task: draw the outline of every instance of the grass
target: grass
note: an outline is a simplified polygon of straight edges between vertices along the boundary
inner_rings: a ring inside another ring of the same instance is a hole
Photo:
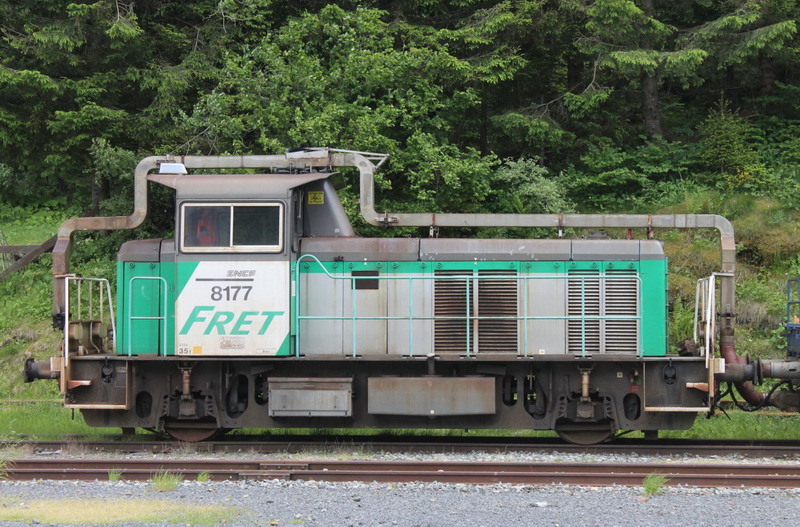
[[[196,478],[196,481],[202,483],[208,482],[211,480],[211,476],[209,472],[203,471],[198,474]]]
[[[777,415],[768,411],[749,413],[737,409],[727,410],[728,418],[723,414],[719,414],[709,420],[699,415],[692,428],[685,430],[660,432],[660,437],[667,438],[700,439],[749,439],[772,440],[795,440],[798,436],[797,430],[800,423],[800,416],[794,415]]]
[[[58,438],[71,434],[92,435],[99,435],[111,433],[119,433],[119,428],[95,428],[87,426],[78,410],[73,414],[70,410],[64,409],[60,402],[24,402],[4,403],[0,400],[0,437],[8,440],[22,437],[43,439]],[[37,381],[43,384],[47,381]]]
[[[19,522],[64,525],[79,525],[94,524],[111,525],[123,523],[189,524],[197,526],[209,526],[223,523],[240,514],[238,510],[232,507],[198,505],[176,501],[156,500],[39,500],[22,503],[5,503],[0,509],[0,522]]]
[[[175,490],[183,480],[183,476],[180,474],[172,473],[168,471],[159,471],[152,476],[150,480],[150,484],[153,489],[159,492],[169,492]]]
[[[659,495],[663,493],[663,486],[668,482],[668,478],[662,474],[652,473],[645,477],[642,484],[644,495],[647,497],[651,497]]]
[[[24,437],[28,439],[50,439],[72,434],[99,438],[105,434],[119,434],[119,428],[95,428],[87,426],[77,410],[72,418],[72,412],[62,407],[60,402],[32,402],[16,401],[12,403],[0,401],[0,439],[11,441]],[[659,437],[694,439],[761,439],[792,440],[797,439],[797,430],[800,425],[800,416],[777,414],[766,411],[750,413],[732,409],[727,411],[728,417],[720,413],[710,420],[699,415],[692,428],[686,430],[662,431]],[[385,436],[403,438],[430,437],[462,437],[469,438],[492,437],[513,437],[534,439],[544,437],[554,437],[554,432],[546,431],[489,429],[474,429],[467,431],[460,429],[359,429],[337,428],[328,429],[306,428],[289,428],[285,429],[245,429],[232,432],[232,435],[243,434],[259,434],[269,438],[290,435],[308,436],[316,438],[358,436]],[[0,454],[0,458],[15,457],[7,445]],[[642,434],[633,433],[627,437],[638,437]],[[193,450],[195,446],[188,444],[185,448]],[[351,451],[351,445],[344,445]]]
[[[122,471],[118,469],[113,469],[108,472],[108,481],[111,482],[117,482],[121,480],[123,475]]]

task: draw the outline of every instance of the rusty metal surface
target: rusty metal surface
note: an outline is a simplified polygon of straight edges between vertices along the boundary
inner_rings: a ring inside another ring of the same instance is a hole
[[[373,171],[384,162],[388,155],[330,149],[313,149],[281,155],[213,156],[151,156],[140,161],[134,172],[134,211],[128,216],[71,218],[61,225],[53,252],[54,293],[53,306],[54,316],[63,313],[64,304],[63,291],[63,275],[69,274],[69,263],[72,244],[71,238],[74,231],[87,230],[119,230],[136,228],[145,220],[147,213],[147,182],[151,171],[157,170],[162,163],[181,163],[188,169],[211,169],[290,168],[296,171],[333,167],[357,167],[363,179],[368,171],[371,180]]]
[[[800,456],[800,444],[792,441],[708,440],[633,440],[619,439],[611,443],[585,446],[565,443],[555,438],[524,438],[510,439],[502,437],[490,438],[483,437],[454,439],[450,438],[427,438],[423,441],[398,439],[395,435],[388,440],[379,436],[327,436],[320,440],[306,435],[284,435],[273,437],[237,435],[222,440],[191,444],[192,452],[230,452],[273,453],[277,452],[296,453],[314,450],[327,451],[334,447],[341,448],[355,447],[368,452],[372,449],[379,452],[508,452],[513,451],[526,452],[604,454],[676,455],[732,455],[757,458],[795,458]],[[67,451],[77,446],[88,452],[168,453],[185,451],[188,445],[178,441],[160,439],[153,435],[108,436],[108,440],[88,440],[81,437],[55,441],[24,440],[0,441],[0,447],[12,446],[35,452],[49,452]]]
[[[54,236],[41,244],[37,246],[33,246],[28,250],[15,262],[1,271],[0,274],[0,281],[2,281],[12,273],[24,267],[38,258],[44,253],[52,251],[55,245],[57,237]],[[7,246],[12,248],[19,247],[27,247],[25,246]],[[1,252],[16,252],[14,251],[0,251]]]
[[[627,463],[507,463],[485,462],[404,462],[344,461],[179,460],[39,459],[18,459],[5,469],[5,477],[15,480],[44,479],[92,480],[107,478],[109,471],[118,471],[126,480],[149,480],[155,473],[166,471],[181,475],[186,479],[194,479],[202,472],[207,472],[213,480],[269,479],[336,481],[431,482],[483,484],[506,483],[535,485],[546,484],[615,485],[640,486],[646,476],[657,472],[667,478],[666,484],[700,487],[742,487],[800,488],[800,467],[793,465]]]

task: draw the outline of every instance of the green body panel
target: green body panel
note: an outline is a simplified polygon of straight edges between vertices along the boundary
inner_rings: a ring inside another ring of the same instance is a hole
[[[170,323],[174,321],[173,302],[170,302],[170,277],[163,276],[164,264],[143,262],[117,262],[117,353],[121,355],[166,354],[174,344],[173,333],[170,329]]]
[[[638,262],[641,281],[641,301],[643,308],[641,312],[642,320],[642,334],[641,343],[644,356],[659,356],[667,354],[667,260],[660,260],[642,261]]]
[[[177,264],[173,262],[156,263],[136,262],[117,262],[117,355],[141,355],[148,354],[175,355],[175,302],[197,268],[198,262],[182,262]],[[291,340],[288,334],[275,356],[289,356],[293,353],[290,346]],[[165,281],[135,279],[138,277],[160,277]],[[142,320],[135,317],[159,317],[159,319]],[[166,324],[166,334],[161,333],[164,324]],[[166,313],[164,314],[164,300],[166,300]]]
[[[640,274],[640,312],[641,320],[640,353],[644,356],[664,356],[667,351],[667,304],[666,300],[667,278],[667,259],[659,260],[625,261],[536,261],[529,262],[511,261],[386,262],[318,262],[305,260],[299,264],[300,273],[323,273],[338,274],[362,270],[376,270],[387,276],[396,275],[427,275],[439,270],[496,270],[500,271],[512,269],[518,271],[522,277],[526,274],[561,275],[567,272],[589,271],[594,273],[613,274],[626,271]],[[292,317],[292,335],[296,330],[296,319]],[[292,305],[293,313],[297,313],[296,296]]]
[[[639,273],[641,284],[640,301],[641,311],[641,354],[645,356],[661,356],[666,354],[667,316],[667,260],[653,260],[649,261],[621,262],[586,261],[575,262],[553,261],[520,262],[516,261],[416,262],[324,262],[304,261],[299,264],[300,273],[324,273],[339,274],[354,271],[377,271],[384,276],[413,275],[429,275],[438,270],[517,270],[523,276],[528,273],[561,275],[566,271],[590,271],[601,272],[630,270]],[[117,353],[123,355],[157,354],[175,355],[175,302],[197,267],[198,262],[162,263],[134,262],[117,262]],[[290,356],[296,353],[293,339],[287,335],[276,356]],[[291,335],[296,335],[296,320],[292,316]],[[297,314],[296,295],[292,299],[292,312]],[[165,282],[140,278],[162,277]],[[164,299],[161,295],[166,295],[166,312],[164,312]],[[139,319],[135,317],[160,317],[164,318]]]

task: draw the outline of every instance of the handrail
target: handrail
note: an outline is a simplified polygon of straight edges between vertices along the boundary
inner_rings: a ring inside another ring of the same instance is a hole
[[[109,281],[103,278],[91,278],[74,275],[67,275],[62,277],[64,280],[65,315],[63,329],[64,334],[63,341],[63,358],[65,370],[69,365],[69,326],[72,319],[70,311],[70,282],[78,282],[78,300],[77,298],[78,319],[80,319],[81,307],[81,282],[99,283],[101,288],[99,293],[100,297],[100,304],[98,312],[101,323],[103,320],[103,286],[105,286],[105,293],[108,300],[108,304],[109,318],[112,330],[112,345],[115,351],[117,346],[115,320]],[[91,302],[92,294],[91,288],[89,294],[89,309],[87,313],[90,319],[92,315],[92,306]]]
[[[471,321],[490,320],[513,320],[525,322],[529,320],[550,320],[581,321],[581,356],[586,357],[586,321],[624,320],[636,322],[637,346],[637,355],[642,357],[641,306],[641,277],[637,274],[609,274],[602,273],[591,275],[565,274],[499,275],[477,275],[467,274],[438,276],[434,275],[370,276],[332,275],[318,258],[311,254],[304,254],[295,261],[293,270],[292,303],[292,312],[295,340],[295,356],[300,356],[301,342],[301,320],[339,320],[351,322],[352,344],[352,356],[357,357],[356,322],[362,320],[409,320],[409,356],[414,356],[413,345],[413,320],[464,320],[466,324],[466,357],[472,356]],[[471,301],[470,286],[471,280],[522,280],[527,299],[527,280],[581,280],[581,315],[542,315],[530,316],[527,312],[527,300],[522,304],[526,306],[522,316],[483,316],[470,314]],[[351,314],[347,316],[300,315],[301,282],[300,277],[300,263],[304,261],[312,261],[318,265],[326,277],[335,280],[351,280]],[[409,280],[409,316],[357,316],[354,290],[356,280]],[[413,311],[413,280],[466,280],[467,313],[463,316],[414,316]],[[608,315],[586,315],[585,310],[586,295],[585,285],[587,280],[602,281],[637,281],[636,316]],[[524,327],[523,356],[528,357],[527,323]]]
[[[705,323],[703,334],[702,344],[699,348],[700,356],[705,358],[706,368],[709,368],[715,350],[717,329],[716,322],[718,311],[716,297],[716,278],[733,278],[733,273],[713,273],[709,276],[697,280],[694,316],[693,341],[699,343],[700,332],[699,327],[701,322]]]

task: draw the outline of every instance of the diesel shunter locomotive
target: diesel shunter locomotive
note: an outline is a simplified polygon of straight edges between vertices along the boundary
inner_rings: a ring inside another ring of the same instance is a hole
[[[594,215],[418,214],[376,213],[372,177],[386,155],[330,149],[309,149],[284,155],[149,157],[135,171],[135,211],[130,217],[76,218],[63,224],[54,253],[54,324],[65,331],[61,353],[46,363],[26,362],[25,377],[58,379],[66,407],[80,409],[88,425],[164,430],[182,440],[202,440],[222,430],[241,428],[308,427],[552,429],[567,440],[585,444],[603,441],[622,430],[683,429],[714,405],[715,377],[733,381],[752,398],[758,398],[749,382],[781,369],[746,363],[733,353],[734,305],[734,239],[730,222],[714,215]],[[722,271],[699,282],[695,329],[682,354],[670,354],[667,341],[667,257],[652,232],[658,228],[717,228],[722,246]],[[107,281],[69,274],[70,237],[75,230],[136,228],[146,217],[148,181],[176,189],[175,238],[129,241],[119,249],[114,300]],[[619,227],[646,231],[646,239],[448,239],[438,237],[438,228],[489,226],[585,228]],[[359,170],[361,215],[372,225],[430,227],[430,238],[364,238],[356,235],[329,178],[337,168],[354,167]]]

